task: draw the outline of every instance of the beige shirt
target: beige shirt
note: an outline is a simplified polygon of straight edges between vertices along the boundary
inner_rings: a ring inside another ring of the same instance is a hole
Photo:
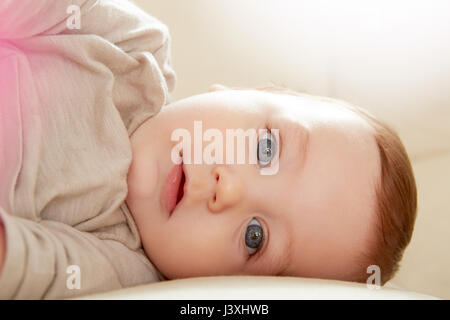
[[[166,26],[127,1],[20,0],[0,2],[0,218],[4,223],[6,235],[6,258],[0,278],[0,298],[7,299],[64,298],[162,280],[162,276],[144,255],[136,226],[124,202],[127,192],[126,176],[131,160],[130,135],[141,123],[159,111],[162,106],[169,102],[169,93],[174,87],[175,75],[169,64],[169,34]],[[76,10],[67,8],[74,4],[80,7],[79,23],[80,29],[69,29],[67,21],[76,26]]]

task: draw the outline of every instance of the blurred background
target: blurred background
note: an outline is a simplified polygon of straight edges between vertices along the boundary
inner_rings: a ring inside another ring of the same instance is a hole
[[[450,51],[450,0],[379,0],[375,1],[339,0],[189,0],[171,0],[157,1],[133,0],[137,5],[166,24],[172,36],[172,65],[177,73],[176,88],[172,95],[175,100],[207,91],[211,84],[220,83],[229,86],[241,86],[252,87],[272,84],[284,86],[307,93],[342,99],[365,108],[392,126],[400,135],[412,160],[418,188],[418,215],[413,237],[401,263],[400,270],[391,283],[400,288],[450,299]]]

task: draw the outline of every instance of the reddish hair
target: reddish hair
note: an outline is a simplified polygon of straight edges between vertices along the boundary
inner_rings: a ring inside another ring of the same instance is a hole
[[[407,152],[398,135],[392,128],[378,120],[364,110],[356,107],[349,107],[366,120],[372,126],[380,157],[381,169],[379,183],[376,188],[377,204],[377,216],[375,238],[369,251],[364,254],[366,263],[378,265],[381,270],[381,284],[385,283],[391,279],[399,269],[399,265],[405,249],[411,240],[417,213],[417,190],[412,167]],[[367,274],[362,277],[367,279]],[[360,283],[363,279],[357,279]]]

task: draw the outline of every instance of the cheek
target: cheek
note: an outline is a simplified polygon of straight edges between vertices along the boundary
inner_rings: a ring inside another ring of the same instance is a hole
[[[232,236],[221,227],[219,223],[215,224],[201,223],[195,220],[179,219],[179,221],[173,221],[173,226],[168,225],[157,235],[159,239],[147,240],[154,241],[158,241],[158,246],[152,246],[151,259],[154,264],[164,275],[170,279],[182,278],[200,276],[219,275],[223,275],[236,273],[237,269],[236,262],[240,256],[238,250],[236,250],[236,243],[232,241]],[[185,212],[177,212],[182,215]]]
[[[128,172],[127,178],[128,192],[128,196],[127,194],[128,201],[141,201],[149,199],[156,197],[157,193],[157,187],[158,169],[156,161],[149,156],[142,156],[140,157],[136,157],[132,163]]]

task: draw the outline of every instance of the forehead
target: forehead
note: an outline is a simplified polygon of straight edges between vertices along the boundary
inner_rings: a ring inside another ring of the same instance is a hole
[[[287,190],[283,200],[286,205],[284,209],[286,224],[293,236],[292,253],[292,263],[289,269],[292,274],[329,277],[340,277],[336,273],[349,271],[357,253],[364,251],[372,232],[376,205],[375,188],[379,175],[379,155],[372,128],[361,117],[345,107],[322,101],[292,97],[287,98],[277,95],[276,99],[271,101],[274,108],[278,110],[277,117],[281,120],[304,127],[309,133],[308,144],[303,163],[299,165],[296,161],[300,157],[292,157],[286,165],[286,171],[297,170],[295,176]],[[298,148],[291,141],[286,147],[291,155],[296,151],[291,148]]]

